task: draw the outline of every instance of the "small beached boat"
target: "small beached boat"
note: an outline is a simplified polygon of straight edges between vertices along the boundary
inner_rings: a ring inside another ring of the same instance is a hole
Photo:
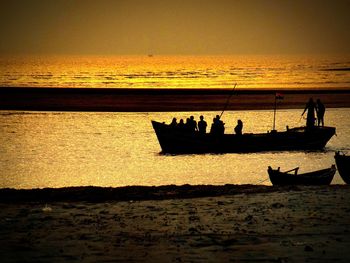
[[[350,156],[346,156],[345,154],[338,151],[339,152],[336,152],[335,156],[334,156],[338,170],[339,174],[346,184],[350,184]]]
[[[336,171],[335,165],[333,165],[329,168],[320,170],[312,172],[302,174],[298,174],[299,167],[293,169],[285,172],[280,171],[280,168],[274,170],[269,165],[268,172],[270,180],[273,185],[329,185],[333,178]]]
[[[198,132],[190,132],[174,128],[164,123],[153,121],[151,122],[156,134],[163,153],[180,154],[203,153],[241,153],[248,152],[271,151],[307,150],[320,150],[324,148],[327,143],[335,133],[336,129],[333,127],[314,127],[312,128],[300,127],[289,129],[279,132],[273,129],[271,132],[254,134],[252,133],[239,135],[233,134],[209,134],[211,133],[201,134]]]

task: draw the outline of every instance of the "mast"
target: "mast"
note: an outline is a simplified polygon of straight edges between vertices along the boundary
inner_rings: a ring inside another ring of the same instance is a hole
[[[273,131],[275,131],[275,125],[276,117],[277,103],[277,99],[282,100],[283,98],[283,94],[276,92],[275,93],[274,108],[273,126]]]
[[[223,110],[220,115],[220,119],[221,118],[229,103],[230,98],[231,98],[236,87],[237,83],[235,83],[235,84],[229,97],[228,97]]]

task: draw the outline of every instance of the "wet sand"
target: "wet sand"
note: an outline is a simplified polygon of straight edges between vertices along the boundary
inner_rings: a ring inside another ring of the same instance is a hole
[[[222,110],[229,96],[232,94],[227,110],[239,110],[270,109],[273,107],[276,90],[268,89],[243,90],[237,89],[232,93],[232,89],[125,89],[101,88],[97,89],[91,88],[21,88],[9,87],[11,88],[0,87],[0,110],[27,110],[50,111],[95,111],[126,112],[132,111],[137,112],[168,111],[215,111]],[[342,88],[344,89],[300,90],[278,90],[284,94],[284,99],[278,105],[279,108],[303,108],[310,97],[315,99],[320,98],[323,103],[328,107],[350,107],[350,88]]]
[[[278,262],[348,262],[350,258],[350,189],[348,185],[338,185],[314,187],[293,187],[281,188],[269,186],[234,185],[218,186],[186,186],[103,188],[88,187],[15,191],[17,190],[0,189],[0,251],[2,262],[61,262],[72,261],[95,262]]]

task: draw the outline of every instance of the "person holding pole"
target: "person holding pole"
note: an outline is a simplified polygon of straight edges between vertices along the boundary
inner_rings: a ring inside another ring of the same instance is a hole
[[[306,128],[313,128],[315,124],[315,114],[316,106],[312,98],[311,97],[306,105],[304,110],[301,115],[302,117],[307,110]]]

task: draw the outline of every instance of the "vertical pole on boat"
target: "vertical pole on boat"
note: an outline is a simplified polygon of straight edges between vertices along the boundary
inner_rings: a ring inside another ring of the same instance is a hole
[[[275,129],[275,123],[276,115],[277,101],[277,94],[275,94],[274,109],[273,125],[273,132]]]
[[[277,108],[277,100],[282,100],[283,98],[283,94],[276,92],[275,93],[274,109],[273,125],[273,131],[277,131],[275,130],[275,126],[276,114]]]
[[[232,96],[234,91],[237,84],[236,82],[235,84],[229,97],[228,97],[223,110],[220,115],[220,119],[221,118],[229,103],[229,101]]]

